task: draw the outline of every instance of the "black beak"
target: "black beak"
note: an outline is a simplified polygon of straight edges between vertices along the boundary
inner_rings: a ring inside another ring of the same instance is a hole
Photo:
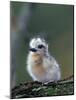
[[[34,52],[38,51],[34,48],[30,48],[30,51]]]

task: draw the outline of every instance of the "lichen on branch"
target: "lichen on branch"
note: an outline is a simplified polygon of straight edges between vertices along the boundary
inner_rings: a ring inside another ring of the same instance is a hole
[[[74,82],[75,81],[71,80],[66,79],[68,80],[63,80],[56,82],[58,83],[52,82],[51,82],[47,84],[43,84],[40,82],[34,81],[36,82],[28,82],[20,84],[12,89],[11,92],[11,98],[26,98],[39,97],[54,96],[69,95],[73,95],[74,93]]]

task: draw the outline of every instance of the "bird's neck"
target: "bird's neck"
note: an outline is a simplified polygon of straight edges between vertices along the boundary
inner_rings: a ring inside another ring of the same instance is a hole
[[[31,59],[34,64],[38,65],[42,63],[43,61],[43,56],[37,53],[35,53],[31,55]]]

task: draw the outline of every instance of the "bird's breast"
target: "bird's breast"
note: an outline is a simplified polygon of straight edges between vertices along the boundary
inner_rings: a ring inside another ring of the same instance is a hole
[[[32,72],[36,77],[40,77],[44,75],[45,74],[45,70],[43,64],[43,59],[41,55],[39,54],[33,54],[32,57]]]

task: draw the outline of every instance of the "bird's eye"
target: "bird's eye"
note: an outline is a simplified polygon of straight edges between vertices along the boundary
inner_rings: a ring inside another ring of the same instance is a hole
[[[44,47],[43,45],[38,45],[39,50],[40,49]]]

